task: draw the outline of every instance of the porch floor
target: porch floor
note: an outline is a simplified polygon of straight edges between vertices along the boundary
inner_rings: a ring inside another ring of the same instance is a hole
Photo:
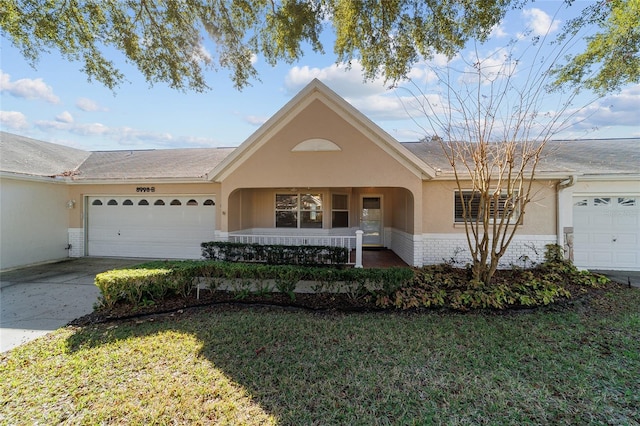
[[[392,251],[388,249],[363,249],[363,268],[378,268],[401,267],[408,267],[410,266],[406,263]],[[351,251],[351,262],[355,263],[355,251]]]

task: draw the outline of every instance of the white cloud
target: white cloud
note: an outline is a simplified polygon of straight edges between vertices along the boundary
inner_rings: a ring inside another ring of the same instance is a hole
[[[505,27],[505,22],[500,22],[502,23],[497,24],[491,29],[490,38],[503,38],[508,36],[508,34]]]
[[[35,126],[43,130],[62,130],[79,135],[87,136],[102,135],[109,131],[108,127],[100,123],[79,123],[67,122],[56,120],[57,121],[45,120],[40,120],[35,122]]]
[[[480,75],[482,85],[489,85],[499,80],[514,76],[516,72],[518,61],[510,58],[508,52],[504,49],[500,47],[487,52],[484,56],[479,56],[478,52],[469,52],[464,69],[460,71],[452,67],[450,76],[452,81],[456,81],[463,86],[460,90],[465,91],[464,87],[473,87],[477,86]]]
[[[638,105],[640,105],[640,84],[627,88],[616,94],[611,95],[601,99],[583,108],[572,111],[575,115],[575,122],[577,123],[572,130],[583,130],[592,131],[599,130],[603,132],[613,127],[628,126],[632,128],[638,128]]]
[[[57,116],[55,118],[56,121],[64,123],[72,123],[74,120],[73,116],[67,111],[65,111],[63,112]]]
[[[288,94],[295,94],[316,77],[369,118],[379,120],[394,120],[407,117],[400,100],[393,90],[388,89],[381,78],[364,82],[362,68],[358,62],[354,62],[349,70],[345,65],[333,65],[323,68],[312,68],[307,66],[299,67],[294,67],[290,70],[285,79],[285,89]],[[416,74],[424,78],[425,70],[416,70]]]
[[[188,147],[211,147],[221,145],[218,141],[208,138],[175,136],[170,133],[148,131],[127,127],[110,127],[100,123],[84,123],[66,122],[58,120],[41,120],[34,123],[37,128],[45,132],[53,139],[52,132],[60,132],[67,135],[63,140],[68,141],[78,136],[82,137],[82,142],[65,142],[65,144],[91,150],[96,148],[96,140],[109,149],[113,149],[113,141],[122,148],[136,147],[134,149],[142,149]]]
[[[102,107],[96,102],[88,98],[78,98],[76,101],[76,106],[81,110],[87,112],[103,111],[107,111],[107,108]]]
[[[258,116],[253,115],[249,115],[244,117],[244,121],[252,125],[259,126],[265,123],[268,119],[268,117]]]
[[[561,20],[552,20],[551,16],[540,9],[534,8],[530,9],[526,9],[521,12],[526,22],[525,27],[531,30],[533,36],[544,36],[557,31],[561,23]]]
[[[305,66],[291,68],[285,78],[285,87],[287,94],[294,95],[315,78],[318,79],[335,91],[342,97],[347,98],[366,96],[374,94],[384,93],[386,89],[383,79],[379,78],[371,81],[363,81],[363,71],[359,62],[354,61],[350,69],[345,64],[332,65],[324,68],[320,68]]]
[[[397,88],[389,89],[381,78],[368,82],[362,82],[362,66],[354,61],[352,68],[348,69],[343,65],[334,65],[323,68],[295,67],[290,70],[285,79],[285,87],[288,93],[296,93],[313,79],[317,78],[328,86],[370,119],[377,121],[393,121],[410,119],[410,116],[425,116],[420,104],[425,96],[441,109],[442,105],[439,95],[430,93],[426,88],[424,94],[419,93],[413,85],[399,83]],[[418,86],[428,86],[438,80],[433,68],[441,68],[451,62],[445,55],[437,55],[429,61],[416,64],[409,73],[410,79]]]
[[[26,116],[22,113],[17,111],[0,111],[0,123],[4,127],[14,130],[18,130],[27,128],[28,124]]]
[[[198,62],[210,63],[213,59],[213,58],[211,54],[203,44],[199,44],[192,54],[192,59]]]
[[[54,93],[52,87],[46,84],[41,78],[35,79],[20,79],[12,82],[9,74],[5,73],[0,70],[0,92],[6,92],[15,97],[28,99],[31,100],[42,100],[53,104],[57,104],[61,101]]]

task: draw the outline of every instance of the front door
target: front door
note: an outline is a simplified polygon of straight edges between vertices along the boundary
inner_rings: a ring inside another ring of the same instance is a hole
[[[381,196],[364,196],[362,199],[361,222],[361,227],[364,232],[363,237],[363,246],[383,246],[383,227],[382,204]]]

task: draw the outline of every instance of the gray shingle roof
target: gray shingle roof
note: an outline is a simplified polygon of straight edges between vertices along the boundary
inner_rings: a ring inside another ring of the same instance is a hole
[[[592,140],[558,141],[550,141],[545,148],[545,154],[542,165],[542,171],[568,171],[579,172],[586,175],[595,174],[640,174],[640,139],[590,139]]]
[[[592,139],[590,140],[565,140],[549,141],[545,147],[538,168],[538,172],[546,172],[574,174],[575,173],[588,175],[593,174],[640,174],[640,139]],[[446,171],[452,169],[440,145],[436,142],[426,141],[428,142],[403,142],[404,146],[432,167]]]
[[[128,179],[168,179],[201,179],[235,149],[233,148],[200,148],[120,151],[101,151],[91,152],[28,138],[0,131],[0,171],[36,176],[70,176],[75,180]]]
[[[5,132],[0,132],[0,171],[35,176],[59,176],[66,175],[75,170],[89,157],[90,153],[86,151],[51,143],[41,141]]]
[[[28,138],[0,131],[0,171],[37,176],[72,176],[74,180],[171,179],[203,179],[236,148],[197,148],[90,152]],[[640,139],[594,139],[590,140],[548,141],[538,172],[547,172],[573,174],[640,174]],[[433,168],[448,171],[450,167],[439,144],[435,142],[403,142],[403,146]]]
[[[228,155],[233,152],[234,148],[188,148],[184,149],[139,150],[125,151],[108,151],[92,152],[88,159],[78,168],[77,180],[90,179],[144,179],[183,178],[187,179],[196,178],[203,178],[210,172]]]

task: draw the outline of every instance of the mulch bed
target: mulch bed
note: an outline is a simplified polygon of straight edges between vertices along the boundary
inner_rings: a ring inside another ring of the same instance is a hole
[[[189,308],[204,306],[233,304],[238,305],[266,305],[316,311],[333,311],[356,312],[382,310],[369,298],[352,299],[347,294],[335,293],[297,293],[294,301],[288,295],[281,293],[271,293],[264,295],[253,294],[239,299],[234,293],[226,291],[214,291],[200,290],[200,299],[196,298],[195,292],[187,297],[173,296],[148,306],[137,307],[122,301],[109,310],[98,309],[89,314],[72,321],[69,325],[81,326],[118,320],[128,319],[157,314],[169,313]]]
[[[226,291],[209,291],[205,290],[200,292],[200,299],[196,298],[195,292],[185,298],[177,296],[167,298],[148,306],[138,307],[122,302],[108,310],[98,309],[69,323],[74,326],[83,326],[155,315],[171,313],[191,308],[219,305],[224,306],[269,306],[287,309],[301,309],[320,312],[365,312],[382,311],[386,309],[379,308],[371,297],[355,298],[343,293],[297,293],[294,301],[283,293],[271,293],[263,295],[252,294],[239,300],[234,293]],[[563,299],[551,305],[538,307],[516,307],[504,310],[482,310],[486,313],[496,315],[520,314],[541,309],[554,310],[563,310],[572,309],[581,311],[586,309],[604,312],[614,309],[610,304],[616,298],[606,297],[612,293],[630,291],[626,286],[612,282],[597,288],[590,288],[571,285],[566,286],[573,296],[571,299]],[[418,308],[408,310],[412,312],[427,311],[455,311],[444,308]],[[386,310],[390,312],[408,312],[391,308]]]

